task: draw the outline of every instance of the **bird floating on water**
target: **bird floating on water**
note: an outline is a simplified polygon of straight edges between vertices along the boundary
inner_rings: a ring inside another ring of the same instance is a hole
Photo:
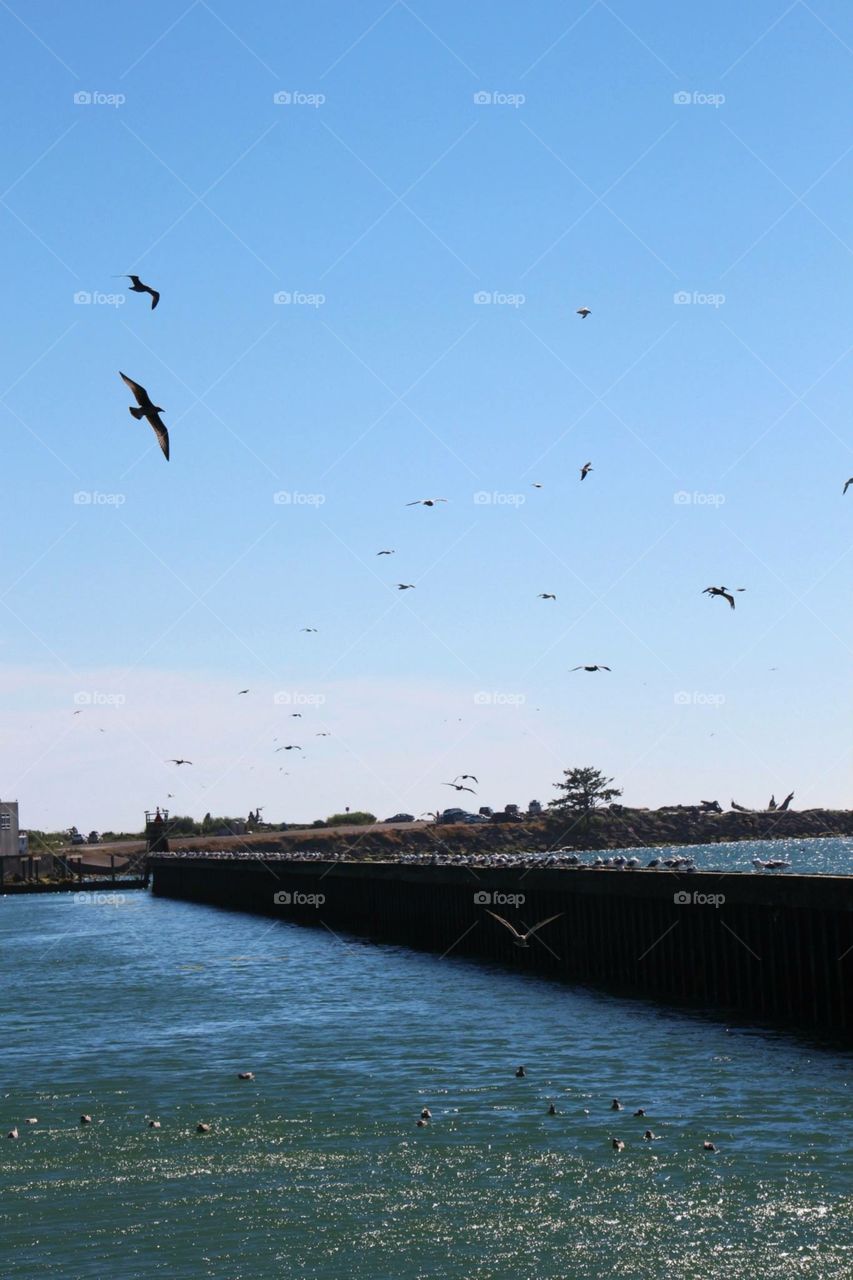
[[[421,1114],[421,1119],[428,1120],[432,1118],[431,1112],[428,1107],[423,1107]]]
[[[707,1152],[716,1153],[718,1150],[713,1142],[709,1141],[705,1141],[703,1144],[703,1150]]]
[[[554,1102],[550,1102],[547,1114],[550,1116],[555,1116],[558,1114],[556,1106]]]
[[[80,1115],[80,1125],[92,1124],[92,1119],[91,1115],[87,1114]]]
[[[618,1098],[613,1098],[610,1109],[614,1111],[620,1111],[624,1108]]]
[[[612,1147],[615,1151],[620,1152],[625,1149],[625,1142],[614,1137],[610,1139]]]
[[[150,286],[143,283],[137,275],[130,274],[126,274],[121,278],[127,278],[131,280],[130,291],[140,293],[147,293],[152,297],[151,310],[155,309],[161,296],[159,292]]]
[[[254,1073],[250,1071],[246,1071],[238,1073],[238,1079],[242,1081],[253,1081],[255,1078]]]
[[[164,456],[168,461],[170,456],[169,437],[167,429],[159,415],[165,411],[162,406],[157,406],[153,404],[146,389],[119,370],[122,379],[129,388],[137,401],[137,406],[129,406],[129,411],[134,418],[138,420],[145,419],[154,430]]]
[[[148,1123],[148,1127],[151,1129],[161,1129],[161,1123],[157,1120],[150,1120]]]
[[[526,1070],[524,1066],[519,1066],[515,1073],[516,1078],[522,1078],[526,1077]]]
[[[24,1123],[29,1125],[33,1125],[38,1123],[38,1117],[26,1117]]]
[[[486,912],[497,920],[501,925],[507,929],[512,936],[513,945],[526,950],[529,946],[528,940],[546,925],[559,918],[564,913],[559,913],[542,920],[522,934],[506,919],[491,911]]]
[[[211,1132],[211,1125],[200,1121],[195,1128],[198,1133],[203,1133],[205,1134]]]
[[[15,1140],[19,1138],[19,1132],[17,1127],[13,1127],[7,1134],[7,1138]]]

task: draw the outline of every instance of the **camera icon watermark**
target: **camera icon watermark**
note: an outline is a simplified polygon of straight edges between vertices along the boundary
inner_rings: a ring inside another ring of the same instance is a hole
[[[716,110],[727,101],[724,93],[709,93],[695,90],[693,91],[678,91],[673,94],[673,103],[680,106],[692,105],[713,106]]]
[[[277,691],[273,696],[273,705],[298,706],[321,706],[325,704],[326,698],[324,694],[296,691]]]
[[[305,306],[317,309],[326,303],[326,295],[319,292],[308,292],[297,290],[292,291],[282,290],[274,293],[273,298],[274,305],[282,305]]]
[[[507,306],[517,309],[526,304],[526,295],[522,293],[511,293],[494,290],[490,291],[480,290],[473,293],[473,301],[475,305],[484,305]]]
[[[277,905],[287,905],[320,907],[326,902],[325,894],[315,893],[305,893],[298,891],[279,891],[273,894],[273,902]]]
[[[674,705],[685,706],[689,705],[719,707],[726,703],[726,696],[719,693],[708,693],[696,691],[679,691],[674,694]]]
[[[475,105],[482,106],[486,105],[507,106],[517,109],[526,102],[526,95],[522,93],[508,93],[500,91],[481,91],[473,93],[473,101]]]
[[[117,109],[126,103],[126,95],[119,93],[106,93],[99,91],[81,91],[74,92],[73,99],[74,105],[102,105],[111,106]]]
[[[695,491],[682,491],[673,493],[673,501],[675,505],[691,505],[715,507],[723,505],[726,500],[726,495],[715,493],[703,493]]]
[[[282,90],[274,93],[272,101],[276,105],[283,105],[306,106],[316,109],[322,106],[327,100],[326,95],[318,92],[305,92],[297,90],[290,91]]]
[[[692,892],[684,891],[678,891],[673,894],[673,901],[675,905],[689,905],[712,906],[718,909],[725,904],[725,894],[709,894],[697,890]]]
[[[73,504],[80,506],[107,506],[120,507],[126,503],[126,495],[119,493],[103,493],[99,491],[76,491],[73,496]]]
[[[74,703],[78,706],[123,706],[126,702],[125,695],[118,693],[110,693],[99,691],[76,691],[73,697]]]
[[[524,894],[509,894],[498,891],[478,891],[473,894],[473,901],[475,905],[493,905],[519,907],[525,903],[526,899]]]
[[[473,501],[475,505],[502,505],[519,507],[527,501],[526,495],[517,493],[507,493],[496,491],[478,491],[473,494]]]
[[[81,892],[74,892],[73,899],[74,905],[117,906],[125,905],[126,896],[120,893],[92,892]]]
[[[673,304],[678,305],[688,305],[709,306],[718,308],[726,303],[726,295],[721,293],[707,293],[696,290],[692,291],[680,290],[673,293]]]
[[[475,705],[505,706],[523,706],[526,701],[526,695],[522,693],[495,691],[479,691],[474,694],[473,699]]]
[[[317,493],[306,493],[298,491],[277,491],[273,496],[274,505],[312,506],[317,507],[324,505],[326,501],[326,495]]]
[[[121,293],[107,293],[95,291],[79,290],[73,294],[74,305],[107,305],[117,307],[124,305],[127,297]]]

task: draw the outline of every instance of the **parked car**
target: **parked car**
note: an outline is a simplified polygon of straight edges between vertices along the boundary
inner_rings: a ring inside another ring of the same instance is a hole
[[[403,813],[399,813],[389,818],[384,820],[384,823],[407,823],[415,821],[414,815]]]
[[[78,831],[72,831],[70,838],[70,843],[73,845],[81,845],[86,844],[86,838]]]
[[[441,823],[459,823],[464,821],[466,817],[466,811],[460,808],[447,808],[438,815],[437,821]]]
[[[508,807],[504,811],[494,813],[489,821],[493,823],[519,823],[524,821],[523,816],[517,812],[513,812],[512,807]]]

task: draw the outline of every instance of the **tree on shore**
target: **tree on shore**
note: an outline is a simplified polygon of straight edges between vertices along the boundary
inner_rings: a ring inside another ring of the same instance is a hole
[[[622,794],[622,789],[610,786],[614,779],[605,777],[601,771],[591,767],[581,767],[564,771],[564,780],[553,785],[563,794],[549,802],[549,810],[558,815],[571,814],[583,819],[588,826],[593,811],[600,804],[608,803]]]

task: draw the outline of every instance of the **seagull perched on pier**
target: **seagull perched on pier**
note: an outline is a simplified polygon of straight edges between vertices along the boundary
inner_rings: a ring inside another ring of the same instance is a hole
[[[603,664],[582,665],[584,664],[571,669],[572,672],[580,670],[583,670],[587,672],[596,672],[602,670],[610,672],[611,668]]]
[[[165,411],[162,406],[157,406],[153,404],[146,389],[119,371],[122,379],[129,388],[137,401],[137,406],[130,406],[129,411],[136,420],[146,419],[155,432],[165,458],[169,461],[169,438],[167,429],[159,415]]]
[[[487,910],[487,913],[497,920],[501,925],[507,929],[512,936],[513,945],[526,950],[529,946],[528,940],[546,925],[559,918],[564,913],[558,913],[539,922],[522,934],[508,921],[494,912]]]
[[[127,278],[131,280],[130,291],[140,293],[149,293],[152,299],[151,310],[155,309],[160,299],[160,293],[151,287],[143,283],[137,275],[130,274],[126,274],[121,278]]]
[[[580,478],[582,482],[585,479],[587,475],[593,468],[591,462],[586,462],[580,470]]]

